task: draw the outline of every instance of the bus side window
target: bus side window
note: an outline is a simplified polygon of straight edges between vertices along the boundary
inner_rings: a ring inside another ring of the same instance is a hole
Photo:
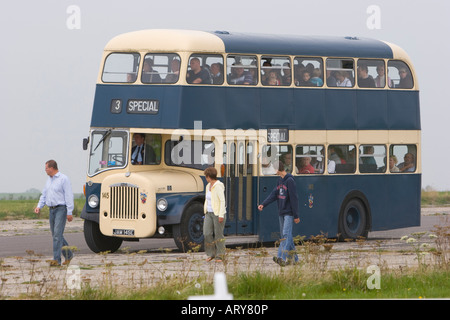
[[[214,84],[221,85],[223,82],[223,57],[220,55],[192,54],[190,58],[187,72],[186,81],[190,84],[196,84],[207,85]]]
[[[411,173],[416,171],[417,159],[416,160],[417,154],[417,149],[415,145],[391,145],[389,155],[390,155],[389,164],[389,168],[391,173]]]
[[[257,56],[232,55],[227,56],[227,80],[228,84],[233,85],[256,85],[258,82],[258,73]]]
[[[358,86],[361,88],[384,88],[386,84],[385,64],[384,60],[364,59],[358,59],[358,70],[357,68],[358,75]]]
[[[176,83],[178,80],[181,61],[179,56],[176,54],[159,54],[147,53],[144,59],[144,63],[141,78],[142,83],[148,84],[163,83]]]
[[[298,57],[294,59],[294,80],[296,86],[313,87],[322,87],[324,83],[323,70],[323,60],[320,58],[302,58]]]
[[[328,161],[329,159],[328,166],[330,167],[335,166],[335,172],[328,172],[331,173],[354,173],[356,169],[356,147],[353,145],[330,145],[328,148]]]
[[[327,85],[330,87],[353,87],[355,83],[354,63],[353,59],[350,59],[327,59],[326,65],[327,71]]]
[[[361,145],[359,151],[359,169],[360,173],[369,173],[386,172],[386,147],[383,145]]]
[[[292,81],[290,63],[290,59],[287,57],[279,57],[263,56],[261,59],[261,81],[264,86],[289,86]]]
[[[391,85],[390,83],[390,88],[403,89],[412,89],[414,85],[412,76],[411,71],[407,64],[401,61],[395,60],[390,60],[388,63],[388,76],[392,81]]]
[[[106,83],[134,83],[137,78],[137,74],[139,67],[140,59],[140,55],[137,53],[111,53],[106,59],[104,65],[102,76],[102,81]]]
[[[296,147],[296,173],[301,174],[323,174],[324,170],[323,146],[318,146],[300,145]]]

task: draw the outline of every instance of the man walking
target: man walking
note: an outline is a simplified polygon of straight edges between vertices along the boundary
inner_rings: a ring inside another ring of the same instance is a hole
[[[295,247],[292,234],[293,222],[297,223],[301,222],[298,216],[298,199],[295,181],[292,175],[286,172],[284,163],[279,160],[277,174],[280,178],[276,186],[268,197],[264,200],[262,204],[257,207],[261,212],[264,207],[277,200],[279,215],[280,233],[281,239],[277,257],[274,257],[274,261],[282,266],[294,262],[294,263],[298,262],[298,257],[295,251]]]
[[[50,160],[45,163],[45,171],[49,177],[43,190],[38,204],[34,211],[36,214],[40,214],[40,210],[46,205],[48,206],[50,211],[49,220],[53,241],[53,252],[54,260],[50,261],[50,266],[57,266],[61,265],[62,246],[69,246],[63,235],[67,218],[69,222],[73,221],[72,212],[74,208],[73,194],[70,182],[67,176],[59,172],[57,164],[55,160]],[[65,260],[62,265],[68,265],[74,254],[69,249],[65,249],[63,253]]]

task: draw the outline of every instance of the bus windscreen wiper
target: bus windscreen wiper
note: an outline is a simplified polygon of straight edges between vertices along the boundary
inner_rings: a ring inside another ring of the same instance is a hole
[[[102,137],[97,145],[94,149],[94,153],[96,150],[103,141],[111,134],[112,130],[110,128]]]

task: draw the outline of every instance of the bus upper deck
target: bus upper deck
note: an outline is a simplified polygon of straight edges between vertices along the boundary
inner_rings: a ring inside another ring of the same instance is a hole
[[[396,45],[369,39],[346,37],[321,37],[275,36],[176,30],[146,30],[119,35],[106,45],[96,91],[91,127],[136,127],[181,128],[192,129],[195,120],[202,114],[203,128],[241,128],[266,129],[278,125],[288,129],[349,130],[420,130],[420,118],[417,80],[408,55]],[[373,84],[363,80],[364,74],[373,80]],[[194,77],[205,77],[199,84]],[[222,76],[216,80],[216,68]]]

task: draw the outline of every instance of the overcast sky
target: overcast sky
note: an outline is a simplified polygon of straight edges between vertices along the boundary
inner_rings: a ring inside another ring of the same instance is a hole
[[[30,188],[42,189],[45,183],[44,162],[53,158],[58,162],[61,171],[69,176],[75,193],[81,193],[86,178],[87,152],[82,150],[82,139],[88,135],[96,81],[103,48],[112,37],[125,32],[155,28],[173,28],[285,34],[351,36],[369,37],[394,43],[406,50],[413,61],[419,79],[421,103],[423,187],[430,186],[437,190],[450,190],[448,163],[450,158],[449,125],[450,116],[449,89],[444,87],[450,77],[450,0],[314,0],[241,1],[185,0],[160,1],[142,0],[117,1],[55,0],[23,1],[17,0],[2,3],[0,14],[0,29],[2,45],[0,52],[0,86],[1,90],[0,141],[0,192],[22,192]]]

